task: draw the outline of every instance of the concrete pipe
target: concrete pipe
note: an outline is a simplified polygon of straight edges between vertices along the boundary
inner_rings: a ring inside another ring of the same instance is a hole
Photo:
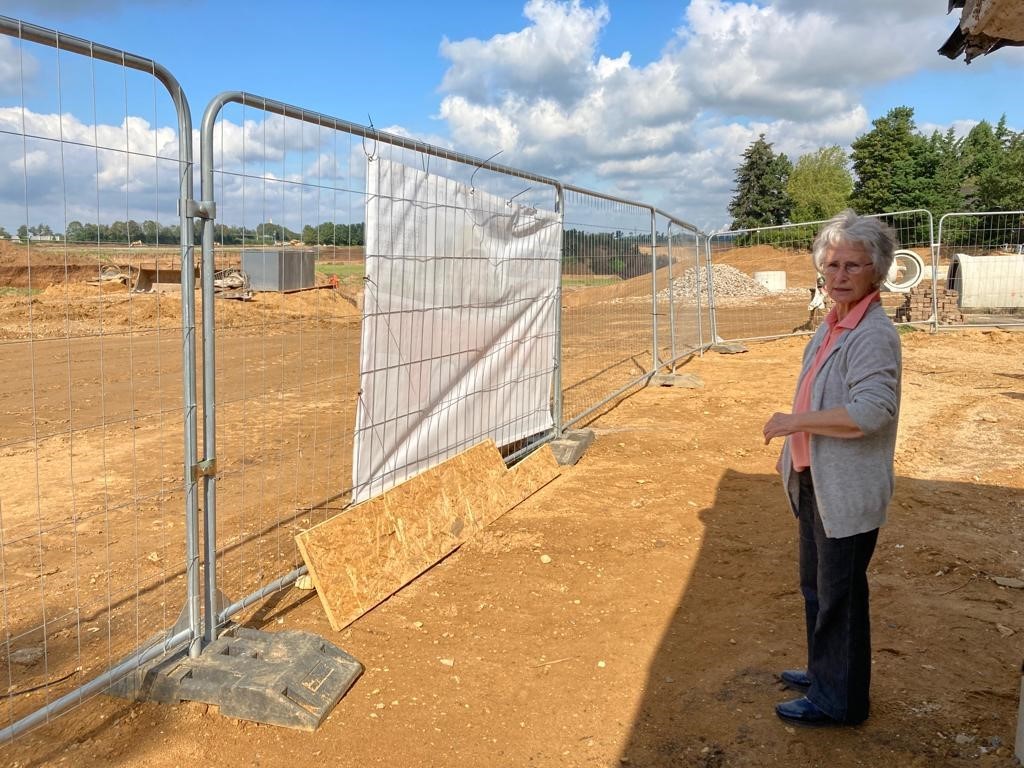
[[[924,262],[920,255],[910,250],[902,249],[896,251],[892,264],[882,284],[885,290],[898,293],[907,293],[922,281],[924,273]]]

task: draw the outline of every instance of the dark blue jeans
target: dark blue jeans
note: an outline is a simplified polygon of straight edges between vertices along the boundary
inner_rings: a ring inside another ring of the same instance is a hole
[[[816,706],[835,720],[848,723],[859,723],[868,717],[871,668],[869,593],[866,571],[877,542],[878,529],[842,538],[826,538],[816,502],[810,469],[799,473],[800,584],[805,606],[809,675],[812,683],[807,696]]]

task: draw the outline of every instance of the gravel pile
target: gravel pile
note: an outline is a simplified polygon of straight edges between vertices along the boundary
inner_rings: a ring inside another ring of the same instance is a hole
[[[714,264],[711,273],[716,298],[752,298],[766,296],[771,293],[767,288],[736,268],[723,264]],[[697,270],[692,267],[684,272],[682,276],[673,279],[672,284],[673,294],[677,300],[694,299],[697,294]],[[707,297],[708,273],[704,267],[700,285],[702,296]],[[668,299],[668,288],[659,293],[659,299]]]

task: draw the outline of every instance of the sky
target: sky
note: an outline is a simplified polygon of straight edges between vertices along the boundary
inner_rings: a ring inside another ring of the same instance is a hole
[[[981,119],[994,123],[1005,113],[1011,129],[1024,129],[1024,106],[1016,96],[1024,50],[1005,49],[966,65],[935,52],[957,24],[957,14],[945,15],[946,0],[756,0],[748,3],[723,0],[394,0],[390,2],[222,0],[0,0],[1,14],[153,59],[172,72],[185,91],[197,128],[210,98],[223,91],[246,91],[331,116],[409,136],[484,159],[500,151],[500,163],[610,194],[655,205],[708,231],[725,227],[741,153],[760,133],[793,160],[824,145],[848,145],[895,105],[912,106],[921,131],[953,129],[962,135]],[[63,113],[63,133],[138,130],[148,143],[162,146],[174,136],[173,120],[125,124],[125,97],[107,110],[107,89],[63,73],[59,98],[32,97],[34,78],[45,79],[46,57],[0,38],[0,109],[20,103],[23,111],[0,114],[0,164],[10,162],[12,121],[30,119],[41,126]],[[20,158],[0,182],[0,224],[46,215],[40,181],[24,182],[31,159]],[[93,173],[104,173],[103,161],[90,158]],[[27,152],[40,157],[51,150],[41,145]],[[72,151],[60,161],[70,168],[75,159]]]

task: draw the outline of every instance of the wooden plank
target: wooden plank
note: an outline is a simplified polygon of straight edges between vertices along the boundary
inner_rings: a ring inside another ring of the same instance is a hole
[[[559,476],[561,469],[550,446],[545,444],[507,471],[503,484],[506,488],[505,509],[500,512],[499,516],[520,503],[541,488]]]
[[[479,444],[374,498],[358,505],[299,534],[295,539],[332,627],[339,631],[459,547],[464,541],[558,475],[559,468],[550,449],[545,445],[508,471],[492,440]]]

